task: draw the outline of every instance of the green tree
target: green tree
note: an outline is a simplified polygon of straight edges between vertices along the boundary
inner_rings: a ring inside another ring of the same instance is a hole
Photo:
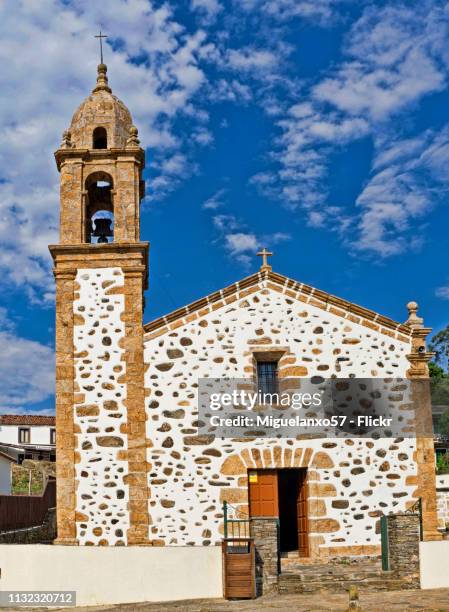
[[[431,378],[436,379],[442,379],[446,377],[447,375],[441,367],[434,362],[432,361],[428,363],[429,370],[429,374]]]
[[[439,433],[445,436],[449,436],[449,409],[447,409],[440,417],[438,420],[438,424],[437,428]]]
[[[449,325],[433,336],[429,343],[429,349],[435,353],[435,360],[429,363],[430,386],[432,406],[447,406],[448,408],[438,419],[436,427],[436,432],[449,436],[449,360]]]
[[[449,369],[449,324],[446,327],[434,335],[431,339],[429,343],[429,350],[435,353],[435,364],[447,372]]]

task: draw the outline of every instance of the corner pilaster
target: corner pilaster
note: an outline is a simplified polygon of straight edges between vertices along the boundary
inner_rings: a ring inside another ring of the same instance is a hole
[[[430,392],[428,363],[434,353],[426,351],[426,339],[432,328],[423,327],[423,319],[417,316],[418,306],[416,302],[410,302],[407,306],[410,315],[406,323],[412,328],[411,341],[411,353],[406,356],[411,365],[407,372],[407,377],[411,382],[411,394],[415,413],[416,435],[416,457],[418,481],[418,487],[415,493],[416,497],[422,497],[422,517],[423,537],[424,541],[435,540],[440,540],[442,536],[437,529],[438,525],[436,491],[435,458],[434,444],[432,432],[432,412]]]
[[[73,306],[75,286],[76,269],[70,268],[59,269],[55,267],[54,273],[56,284],[56,442],[57,510],[57,537],[56,544],[67,545],[77,545],[75,516],[76,508],[75,453],[74,414],[73,416],[74,398],[73,324]]]

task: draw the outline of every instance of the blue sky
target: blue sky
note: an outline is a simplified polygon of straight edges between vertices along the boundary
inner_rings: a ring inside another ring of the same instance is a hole
[[[142,206],[142,239],[150,241],[150,277],[145,322],[254,272],[260,265],[255,254],[262,245],[274,250],[273,269],[402,321],[407,318],[405,303],[414,298],[427,325],[437,330],[449,323],[448,214],[449,158],[449,3],[432,1],[296,0],[179,0],[175,2],[62,0],[4,1],[0,6],[0,235],[0,409],[5,412],[53,409],[54,290],[47,245],[58,240],[58,176],[52,156],[75,109],[94,86],[99,45],[93,37],[100,28],[109,35],[104,53],[113,92],[129,106],[147,152],[147,195]]]

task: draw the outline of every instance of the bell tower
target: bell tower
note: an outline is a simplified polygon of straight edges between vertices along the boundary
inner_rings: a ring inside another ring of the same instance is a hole
[[[145,156],[129,111],[112,92],[108,82],[106,64],[98,65],[97,83],[92,92],[76,111],[55,155],[60,177],[60,242],[49,247],[53,258],[56,283],[56,419],[57,441],[57,543],[69,545],[122,545],[147,544],[149,535],[144,393],[143,332],[143,291],[147,287],[149,243],[140,241],[140,202],[144,194],[142,175],[145,164]]]

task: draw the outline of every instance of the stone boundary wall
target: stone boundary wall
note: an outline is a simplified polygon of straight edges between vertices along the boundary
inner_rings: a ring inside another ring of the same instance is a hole
[[[256,597],[277,591],[279,568],[278,537],[278,520],[275,518],[252,518],[250,521],[250,533],[252,538],[254,538],[255,552],[256,580]]]
[[[222,554],[220,546],[200,547],[165,547],[127,546],[119,547],[28,545],[20,546],[0,545],[0,561],[2,590],[49,591],[71,590],[77,593],[77,606],[108,605],[145,602],[159,602],[188,599],[219,598],[223,597],[222,572]]]
[[[56,509],[51,507],[47,512],[43,525],[9,531],[0,533],[0,544],[39,544],[52,543],[56,537]]]
[[[420,553],[419,549],[420,539],[420,531],[419,518],[418,514],[408,514],[402,513],[387,516],[388,538],[388,546],[390,570],[394,578],[399,578],[403,580],[403,584],[402,588],[419,588],[420,582]]]

